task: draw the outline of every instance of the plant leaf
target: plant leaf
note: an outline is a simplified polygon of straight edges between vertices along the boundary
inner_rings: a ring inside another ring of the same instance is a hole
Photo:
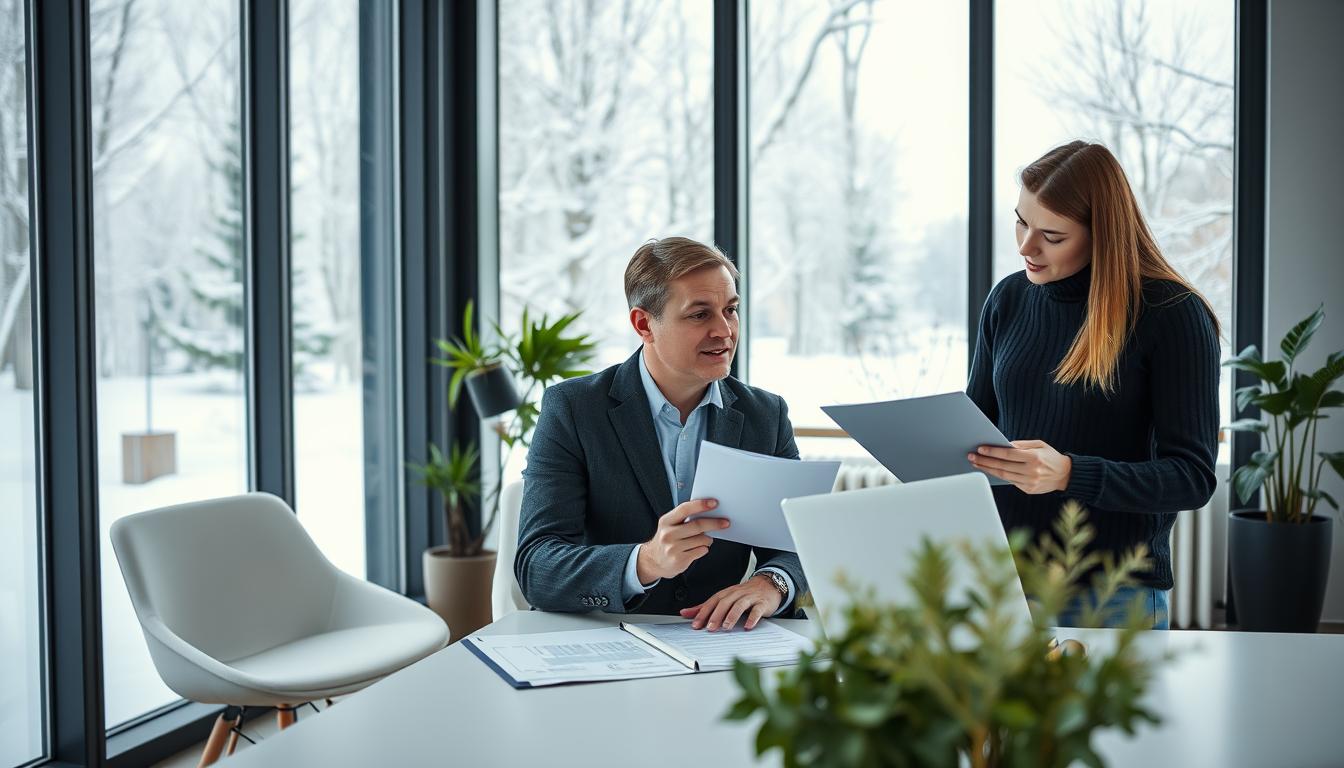
[[[1296,397],[1296,392],[1290,387],[1280,391],[1263,394],[1254,398],[1253,403],[1266,413],[1273,415],[1281,415],[1287,412],[1294,402]]]
[[[1337,511],[1339,510],[1339,505],[1332,496],[1323,490],[1319,489],[1312,489],[1303,492],[1303,495],[1308,498],[1326,501],[1331,507]]]
[[[1322,408],[1331,408],[1344,407],[1344,391],[1335,390],[1326,393],[1322,396],[1319,407]]]
[[[1232,482],[1239,499],[1243,504],[1248,503],[1250,498],[1265,482],[1273,474],[1273,465],[1278,455],[1277,451],[1273,452],[1257,451],[1246,465],[1240,467],[1233,473]]]
[[[1336,472],[1342,478],[1344,478],[1344,451],[1338,452],[1323,452],[1317,452]]]
[[[1253,402],[1255,398],[1263,393],[1262,387],[1258,385],[1253,385],[1239,388],[1235,392],[1236,406],[1238,411],[1244,410]]]
[[[1249,345],[1238,355],[1224,362],[1223,366],[1230,367],[1237,370],[1243,370],[1253,373],[1262,380],[1271,382],[1277,386],[1286,385],[1287,367],[1282,361],[1266,362],[1262,360],[1258,348],[1254,345]]]
[[[1307,417],[1314,416],[1319,407],[1319,402],[1325,393],[1327,383],[1318,379],[1314,376],[1307,376],[1300,373],[1294,376],[1292,389],[1296,392],[1293,405],[1294,411]]]
[[[1290,329],[1281,342],[1281,349],[1285,363],[1291,366],[1297,356],[1308,344],[1315,332],[1323,322],[1324,314],[1324,307],[1322,303],[1312,314]]]
[[[1330,355],[1324,365],[1311,376],[1320,383],[1323,388],[1327,388],[1342,376],[1344,376],[1344,350]]]

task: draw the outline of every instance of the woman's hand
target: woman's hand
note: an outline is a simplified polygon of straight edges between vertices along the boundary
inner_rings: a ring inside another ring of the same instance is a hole
[[[1039,494],[1066,490],[1070,479],[1072,460],[1044,442],[1037,440],[1012,441],[1013,449],[991,446],[980,446],[975,454],[968,454],[968,459],[973,466],[1009,482],[1027,494]]]

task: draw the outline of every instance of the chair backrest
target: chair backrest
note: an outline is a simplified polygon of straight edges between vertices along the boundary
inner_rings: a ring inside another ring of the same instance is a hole
[[[497,558],[492,587],[492,600],[493,616],[496,620],[509,613],[519,610],[528,610],[530,606],[521,591],[514,574],[514,564],[517,552],[519,516],[521,508],[523,485],[521,481],[507,484],[501,492],[499,518],[499,540]]]
[[[119,519],[111,526],[111,538],[135,611],[142,624],[155,616],[185,641],[216,659],[227,661],[322,631],[330,619],[339,571],[322,555],[284,500],[263,492],[158,508]]]

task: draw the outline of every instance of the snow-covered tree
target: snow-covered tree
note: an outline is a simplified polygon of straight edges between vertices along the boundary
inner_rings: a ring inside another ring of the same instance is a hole
[[[1076,132],[1102,140],[1117,155],[1168,259],[1207,295],[1225,323],[1230,321],[1234,143],[1234,87],[1227,41],[1211,41],[1197,19],[1163,3],[1155,13],[1172,13],[1172,24],[1154,24],[1154,12],[1146,0],[1099,0],[1073,5],[1058,31],[1066,42],[1067,67],[1054,66],[1041,73],[1047,95],[1071,109]]]
[[[3,1],[0,5],[0,370],[13,369],[15,387],[29,390],[33,384],[29,294],[29,226],[27,176],[28,171],[25,80],[25,52],[23,3]]]
[[[225,131],[223,144],[210,165],[218,201],[213,207],[213,217],[196,248],[199,263],[181,269],[177,276],[191,300],[170,309],[156,308],[156,325],[168,342],[187,354],[189,368],[195,370],[215,368],[240,372],[244,370],[246,309],[244,291],[243,162],[239,121],[234,120],[234,130]],[[302,301],[292,306],[292,351],[296,374],[301,374],[308,363],[326,355],[332,343],[332,335],[328,330],[316,327]],[[303,292],[308,271],[298,268],[292,271],[291,281],[296,291]]]

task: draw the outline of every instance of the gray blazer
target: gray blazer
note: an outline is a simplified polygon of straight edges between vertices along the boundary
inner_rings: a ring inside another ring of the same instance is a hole
[[[548,388],[529,452],[524,481],[515,574],[526,600],[540,610],[577,612],[592,610],[668,614],[700,603],[744,577],[752,547],[719,539],[680,576],[664,579],[642,595],[622,604],[624,570],[633,547],[653,537],[659,517],[674,506],[647,398],[642,385],[637,352],[625,362],[589,376],[565,381]],[[783,398],[728,378],[721,381],[723,409],[709,408],[706,436],[712,442],[757,453],[797,459],[799,455]],[[798,597],[808,588],[796,554],[754,547],[758,567],[770,565],[790,573]]]

